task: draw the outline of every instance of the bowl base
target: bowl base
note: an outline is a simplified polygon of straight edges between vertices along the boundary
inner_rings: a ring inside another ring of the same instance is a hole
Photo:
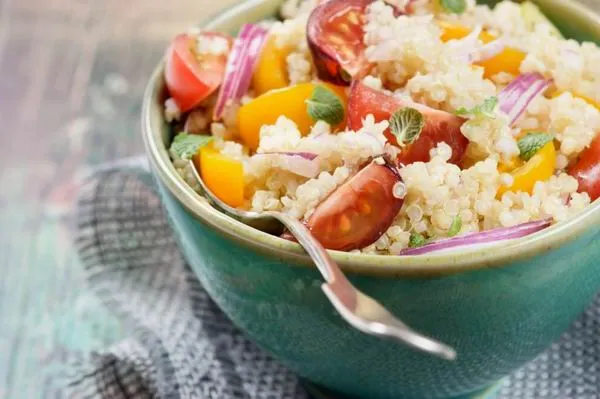
[[[345,396],[314,384],[303,379],[302,384],[309,393],[313,399],[360,399],[357,397]],[[503,379],[483,389],[466,395],[462,395],[458,397],[448,398],[449,399],[494,399],[497,395],[505,380]],[[395,398],[399,399],[403,398]]]

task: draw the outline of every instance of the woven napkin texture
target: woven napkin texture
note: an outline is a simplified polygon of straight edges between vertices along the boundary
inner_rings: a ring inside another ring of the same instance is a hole
[[[150,178],[146,174],[120,171],[103,171],[88,178],[82,189],[77,208],[77,244],[90,287],[105,305],[131,327],[131,337],[100,353],[94,353],[72,366],[63,393],[72,398],[191,398],[222,399],[238,398],[259,399],[302,399],[310,397],[294,375],[247,339],[224,315],[209,297],[184,261],[177,247]],[[499,394],[502,399],[548,398],[600,398],[598,367],[600,356],[600,296],[565,335],[545,353],[506,380]]]

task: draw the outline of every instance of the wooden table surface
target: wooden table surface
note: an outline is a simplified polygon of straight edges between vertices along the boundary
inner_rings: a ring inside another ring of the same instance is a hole
[[[0,180],[0,398],[40,398],[49,396],[50,377],[70,358],[93,349],[99,349],[122,337],[125,333],[117,321],[86,291],[77,257],[71,242],[72,207],[77,191],[72,181],[87,166],[141,153],[142,145],[139,129],[140,102],[147,78],[173,35],[235,1],[231,0],[0,0]]]
[[[91,350],[104,347],[126,334],[118,321],[87,292],[71,240],[72,210],[77,188],[73,181],[81,171],[92,165],[140,153],[142,148],[138,122],[142,92],[150,72],[161,56],[170,37],[236,0],[0,0],[0,122],[2,127],[0,151],[0,398],[46,398],[51,383],[50,378],[69,359]],[[598,0],[585,1],[597,8]]]

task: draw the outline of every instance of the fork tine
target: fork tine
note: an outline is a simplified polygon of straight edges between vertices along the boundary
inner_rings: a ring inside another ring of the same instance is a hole
[[[456,360],[456,351],[449,346],[440,342],[422,335],[411,329],[388,311],[379,303],[372,298],[355,289],[356,296],[354,309],[349,308],[347,303],[339,298],[335,290],[335,286],[330,284],[324,283],[321,287],[326,295],[343,319],[357,329],[367,334],[377,336],[389,338],[414,347],[428,353],[447,360]]]
[[[424,336],[412,330],[389,312],[375,300],[356,289],[349,281],[338,266],[330,257],[325,249],[302,223],[280,212],[267,212],[262,214],[257,212],[243,211],[231,207],[217,198],[205,184],[194,164],[191,160],[190,163],[193,174],[208,198],[226,213],[249,219],[260,219],[266,216],[278,220],[289,229],[311,257],[320,272],[327,282],[322,285],[322,289],[332,304],[344,319],[355,328],[363,332],[371,335],[390,338],[402,343],[444,359],[453,360],[456,356],[455,351],[446,345]]]

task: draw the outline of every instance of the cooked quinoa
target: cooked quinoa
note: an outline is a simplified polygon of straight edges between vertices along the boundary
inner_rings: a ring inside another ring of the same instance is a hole
[[[408,246],[412,235],[418,234],[430,239],[445,238],[460,217],[459,235],[549,218],[556,222],[567,220],[590,204],[590,195],[580,190],[578,181],[568,170],[596,138],[600,129],[600,111],[593,102],[600,102],[600,49],[593,43],[580,43],[557,36],[555,28],[545,21],[533,23],[525,17],[519,4],[503,1],[491,9],[466,0],[464,13],[446,13],[431,1],[373,1],[366,9],[364,24],[364,56],[373,66],[361,80],[365,86],[402,101],[419,104],[451,114],[461,109],[470,110],[499,95],[517,75],[503,71],[487,77],[483,67],[475,65],[465,55],[470,49],[462,40],[442,41],[443,27],[439,21],[472,29],[482,29],[525,54],[516,74],[538,73],[550,82],[550,87],[534,98],[514,123],[497,107],[486,114],[466,113],[460,131],[468,143],[462,164],[451,163],[454,148],[445,142],[437,143],[430,151],[428,160],[398,165],[398,172],[406,190],[401,208],[385,232],[372,244],[356,250],[364,253],[397,254]],[[222,155],[243,165],[243,208],[257,211],[272,210],[284,212],[299,220],[309,220],[318,205],[374,158],[401,152],[402,148],[391,148],[385,133],[391,127],[388,120],[377,121],[373,115],[366,115],[360,129],[338,129],[319,119],[306,132],[284,113],[273,122],[260,127],[258,145],[254,151],[246,146],[239,128],[239,108],[259,97],[252,85],[236,106],[228,103],[220,119],[211,122],[217,91],[195,107],[200,128],[214,137],[212,147]],[[321,81],[307,38],[307,24],[317,1],[287,0],[281,10],[286,20],[269,24],[269,36],[277,49],[285,49],[285,71],[289,85]],[[499,189],[515,184],[515,167],[509,167],[520,155],[519,140],[532,131],[552,134],[556,155],[551,177],[538,180],[530,191],[508,190],[499,196]],[[318,169],[307,176],[289,169],[278,152],[317,154]],[[230,47],[228,40],[218,37],[210,40],[198,40],[196,51],[203,54],[226,54]],[[175,168],[191,187],[198,190],[190,164],[175,151],[171,151]],[[165,104],[165,120],[183,125],[186,115],[170,97]],[[410,14],[398,15],[396,10],[411,9]]]

